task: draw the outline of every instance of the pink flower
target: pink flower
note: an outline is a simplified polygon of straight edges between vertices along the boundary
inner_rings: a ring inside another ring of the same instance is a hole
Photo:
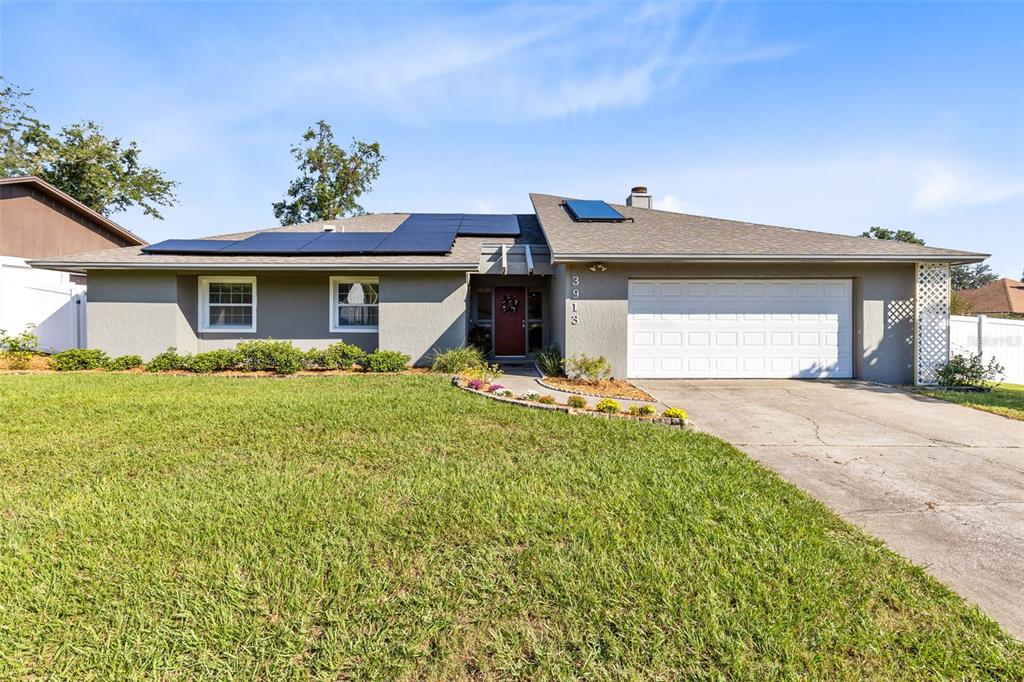
[[[488,391],[493,393],[503,389],[504,387],[500,384],[491,384],[489,387]]]
[[[479,390],[483,387],[483,382],[479,379],[471,379],[467,384],[468,388],[475,390]]]

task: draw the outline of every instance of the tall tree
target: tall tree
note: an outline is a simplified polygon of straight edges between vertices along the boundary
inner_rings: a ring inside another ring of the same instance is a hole
[[[158,206],[173,206],[176,202],[174,190],[178,183],[167,178],[162,171],[141,164],[141,151],[136,142],[106,137],[101,126],[92,120],[64,126],[57,135],[51,134],[49,126],[34,117],[34,110],[25,100],[30,93],[4,81],[0,93],[0,171],[4,176],[35,175],[57,187],[103,215],[110,215],[133,206],[140,206],[146,215],[162,219]]]
[[[879,226],[872,226],[869,230],[862,233],[861,236],[868,237],[876,239],[896,241],[920,245],[924,245],[925,241],[915,235],[912,231],[906,230],[893,230]]]
[[[951,271],[951,285],[954,290],[962,290],[975,289],[991,283],[999,279],[998,274],[993,271],[987,263],[979,263],[974,265],[965,265],[955,266]]]
[[[379,177],[380,167],[385,158],[381,155],[379,143],[353,140],[347,152],[335,142],[331,126],[321,119],[303,135],[302,142],[291,149],[301,175],[291,182],[284,199],[273,204],[274,215],[283,225],[304,223],[365,214],[365,210],[356,200],[371,188],[372,183]]]
[[[973,265],[957,265],[950,268],[951,286],[953,290],[963,290],[981,287],[998,279],[998,275],[991,270],[990,266],[984,263]],[[897,241],[921,245],[925,244],[924,240],[916,236],[913,232],[906,230],[892,230],[882,227],[874,226],[860,235],[872,238]]]
[[[38,136],[40,131],[44,132],[49,129],[34,116],[34,108],[26,101],[31,92],[20,88],[0,76],[0,172],[5,177],[28,174],[34,150],[30,140]]]

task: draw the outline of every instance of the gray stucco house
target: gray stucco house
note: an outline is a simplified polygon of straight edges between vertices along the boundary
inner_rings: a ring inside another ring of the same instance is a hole
[[[343,340],[363,347],[400,350],[422,365],[432,351],[483,339],[497,358],[525,358],[542,346],[557,345],[566,354],[605,355],[618,377],[849,377],[892,383],[927,383],[948,350],[949,265],[982,261],[984,254],[718,219],[654,210],[647,189],[637,186],[622,205],[532,193],[534,213],[511,216],[387,213],[191,240],[176,240],[32,261],[34,266],[89,274],[88,344],[112,354],[135,353],[147,358],[173,345],[183,352],[200,352],[252,338],[291,339],[306,348]]]

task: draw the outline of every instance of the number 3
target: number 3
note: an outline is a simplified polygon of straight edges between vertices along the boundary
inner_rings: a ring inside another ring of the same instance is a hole
[[[571,281],[572,286],[578,286],[580,283],[580,278],[577,274],[577,276],[572,276]]]

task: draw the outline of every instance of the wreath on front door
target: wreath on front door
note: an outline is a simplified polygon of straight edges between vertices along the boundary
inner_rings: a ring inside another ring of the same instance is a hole
[[[518,298],[512,295],[507,295],[503,297],[501,304],[501,309],[503,312],[512,314],[516,313],[520,305]]]

